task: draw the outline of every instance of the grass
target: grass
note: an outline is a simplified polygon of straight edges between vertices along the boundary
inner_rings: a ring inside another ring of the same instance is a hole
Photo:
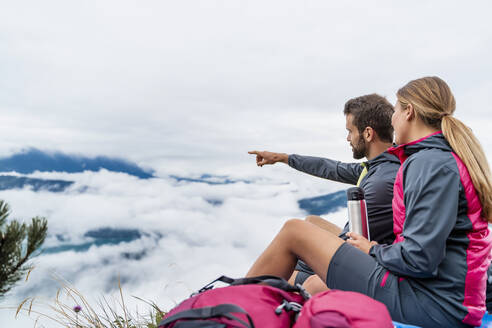
[[[48,321],[50,323],[49,327],[86,328],[156,328],[165,314],[154,302],[147,301],[134,296],[134,298],[144,303],[148,306],[148,313],[144,315],[139,313],[130,311],[125,304],[123,293],[119,279],[118,278],[119,298],[110,303],[104,296],[95,305],[91,305],[87,299],[76,289],[58,276],[56,279],[61,285],[54,300],[48,303],[38,301],[35,297],[30,297],[23,300],[16,309],[16,317],[21,313],[36,317],[34,327],[43,327],[42,322]]]

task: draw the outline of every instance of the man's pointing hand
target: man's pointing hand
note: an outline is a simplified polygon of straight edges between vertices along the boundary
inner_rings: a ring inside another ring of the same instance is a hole
[[[250,151],[247,153],[256,155],[256,161],[257,165],[261,167],[262,166],[266,164],[269,165],[274,164],[278,162],[282,162],[288,164],[288,154],[282,153],[277,153],[266,151]]]

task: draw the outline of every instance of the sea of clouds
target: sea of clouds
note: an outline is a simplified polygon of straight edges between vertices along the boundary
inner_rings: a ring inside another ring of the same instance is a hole
[[[307,214],[299,208],[297,200],[339,190],[343,186],[298,173],[281,163],[273,167],[264,167],[252,175],[226,176],[232,183],[220,184],[226,177],[215,177],[212,181],[219,184],[183,181],[167,176],[148,179],[140,179],[126,174],[107,171],[76,173],[35,173],[27,176],[37,178],[70,180],[76,182],[62,194],[44,191],[34,192],[27,188],[0,192],[0,199],[7,199],[13,210],[11,216],[26,221],[37,215],[46,216],[49,221],[49,235],[44,246],[48,248],[63,244],[81,244],[89,238],[83,236],[87,231],[105,227],[117,229],[138,229],[142,237],[127,243],[93,246],[86,251],[77,252],[72,250],[54,253],[42,254],[34,260],[35,267],[27,282],[22,282],[0,303],[2,307],[14,307],[27,297],[37,297],[34,306],[52,302],[60,285],[56,277],[65,279],[91,300],[117,296],[119,279],[131,309],[138,305],[145,312],[146,305],[129,296],[133,295],[155,302],[164,309],[168,309],[203,285],[223,274],[235,277],[243,276],[256,258],[288,218],[303,218]],[[11,323],[13,327],[31,327],[37,316],[21,314],[14,322],[14,310],[1,309],[0,322]],[[343,225],[345,218],[345,209],[329,215],[336,224]],[[256,169],[253,156],[250,165]]]

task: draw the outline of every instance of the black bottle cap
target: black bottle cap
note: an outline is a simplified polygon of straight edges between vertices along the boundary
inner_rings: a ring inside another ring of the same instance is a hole
[[[363,200],[364,198],[364,192],[362,188],[358,187],[352,187],[347,190],[347,200]]]

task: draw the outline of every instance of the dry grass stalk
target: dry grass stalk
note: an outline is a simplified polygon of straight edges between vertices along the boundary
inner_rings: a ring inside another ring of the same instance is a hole
[[[118,277],[118,284],[120,300],[115,305],[111,305],[105,297],[98,301],[98,309],[99,313],[92,307],[90,303],[82,294],[63,279],[59,277],[54,277],[61,286],[57,292],[52,304],[42,303],[35,303],[35,297],[29,297],[22,301],[16,309],[16,316],[23,311],[29,316],[32,314],[38,315],[34,324],[35,328],[38,324],[40,317],[46,319],[62,327],[71,328],[156,328],[159,322],[165,313],[153,302],[146,301],[138,297],[134,297],[150,306],[150,310],[148,315],[144,316],[135,311],[135,314],[131,314],[126,307],[120,281]],[[29,306],[25,305],[30,301]],[[123,316],[118,313],[123,312]],[[37,307],[41,307],[38,311]]]

